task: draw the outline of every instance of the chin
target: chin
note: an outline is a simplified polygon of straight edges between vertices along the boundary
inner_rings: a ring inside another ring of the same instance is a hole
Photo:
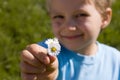
[[[78,46],[69,45],[65,45],[66,48],[72,51],[77,51],[78,50]]]

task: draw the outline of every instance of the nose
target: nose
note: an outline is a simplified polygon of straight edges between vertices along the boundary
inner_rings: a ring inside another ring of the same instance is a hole
[[[65,25],[65,28],[71,31],[75,31],[77,29],[77,25],[75,21],[76,20],[71,19],[66,21],[64,27]]]

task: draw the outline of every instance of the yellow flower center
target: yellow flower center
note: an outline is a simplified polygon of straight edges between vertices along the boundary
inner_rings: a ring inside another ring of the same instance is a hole
[[[54,47],[52,47],[51,50],[53,52],[57,51],[58,50]]]

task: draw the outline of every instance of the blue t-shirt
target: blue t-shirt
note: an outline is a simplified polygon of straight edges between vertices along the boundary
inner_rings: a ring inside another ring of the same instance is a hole
[[[97,43],[98,47],[98,51],[97,51],[96,55],[92,56],[87,56],[76,53],[67,49],[61,45],[61,51],[59,55],[56,57],[58,57],[59,65],[59,74],[57,78],[57,80],[120,80],[120,52],[114,48],[108,46],[100,43],[98,41]],[[47,45],[43,42],[45,41],[38,43],[40,45],[46,48],[47,48]]]

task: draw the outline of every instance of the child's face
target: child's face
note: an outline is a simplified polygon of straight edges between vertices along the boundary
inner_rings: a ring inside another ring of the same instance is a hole
[[[101,16],[99,12],[98,12],[93,4],[86,4],[81,1],[83,0],[51,0],[50,14],[52,22],[52,28],[55,36],[59,39],[60,43],[64,45],[65,47],[69,49],[77,52],[84,53],[90,49],[93,48],[96,42],[96,40],[101,30],[103,23],[102,17]]]

